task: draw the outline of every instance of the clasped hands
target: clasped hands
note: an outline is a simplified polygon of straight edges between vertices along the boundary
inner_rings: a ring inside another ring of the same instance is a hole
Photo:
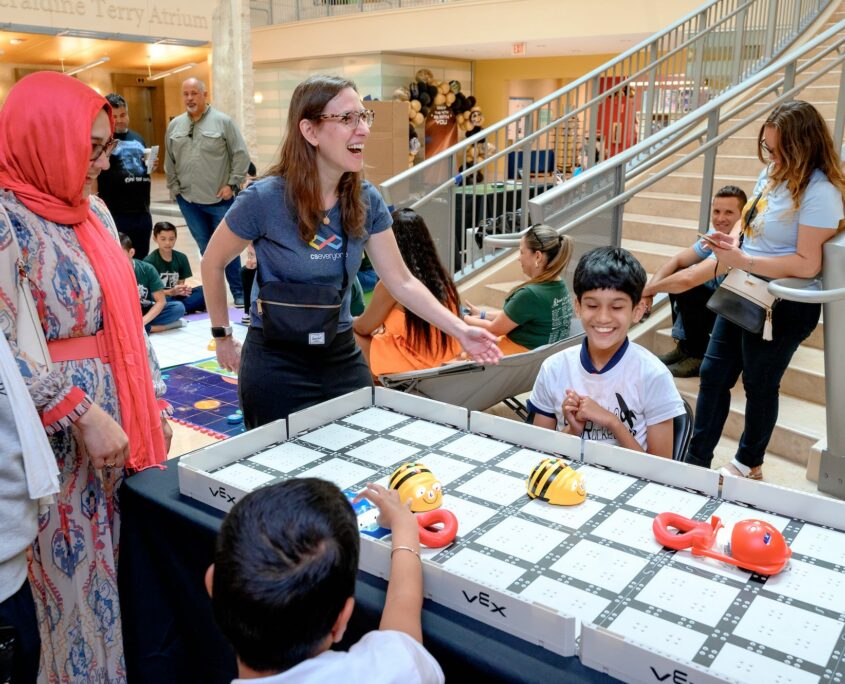
[[[567,389],[562,408],[565,419],[569,427],[568,432],[577,436],[582,435],[587,422],[605,427],[617,418],[614,414],[603,408],[590,397],[581,395],[571,389]]]

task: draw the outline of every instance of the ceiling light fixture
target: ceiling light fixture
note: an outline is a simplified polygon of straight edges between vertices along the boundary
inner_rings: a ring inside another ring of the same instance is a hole
[[[109,61],[110,57],[104,56],[99,59],[86,64],[75,68],[65,72],[64,73],[69,76],[72,76],[89,69]]]
[[[194,61],[186,64],[173,68],[169,70],[149,75],[147,80],[156,80],[167,77],[186,70],[193,68],[197,65]]]

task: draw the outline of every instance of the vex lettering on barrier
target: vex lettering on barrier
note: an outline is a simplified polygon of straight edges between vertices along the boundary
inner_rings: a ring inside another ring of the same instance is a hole
[[[505,613],[506,607],[502,605],[498,605],[490,599],[489,593],[482,592],[472,595],[468,594],[463,589],[462,592],[467,602],[471,604],[477,601],[481,606],[489,608],[491,612],[500,614],[504,618],[508,617]]]
[[[675,669],[677,670],[663,674],[659,674],[657,670],[652,666],[650,668],[654,676],[657,680],[662,682],[667,681],[671,676],[671,684],[693,684],[688,678],[687,672]]]
[[[225,487],[221,486],[217,488],[213,488],[209,487],[209,490],[212,496],[216,498],[218,497],[221,498],[228,503],[234,504],[236,501],[236,497],[227,493]]]

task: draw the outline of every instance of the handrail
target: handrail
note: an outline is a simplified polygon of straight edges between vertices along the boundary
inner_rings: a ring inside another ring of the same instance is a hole
[[[779,298],[791,301],[816,304],[825,304],[845,299],[845,288],[824,289],[820,278],[807,279],[801,278],[783,278],[770,281],[767,289],[773,295]]]
[[[716,114],[718,123],[736,118],[738,114],[783,85],[783,78],[722,114],[721,108],[736,99],[743,91],[751,90],[834,37],[840,38],[805,63],[791,71],[794,77],[803,73],[835,51],[838,55],[829,65],[827,71],[845,62],[845,53],[837,48],[845,46],[845,19],[741,84],[733,88],[660,132],[653,138],[640,143],[531,201],[531,205],[543,222],[555,223],[555,216],[545,208],[553,204],[561,204],[560,197],[573,194],[577,189],[605,176],[615,168],[624,167],[627,163],[666,141],[676,140],[668,150],[672,153],[690,144],[688,139],[676,139],[679,133],[705,122]],[[703,153],[714,152],[719,145],[760,115],[754,112],[728,128],[711,136],[696,149],[636,186],[628,188],[561,227],[559,232],[565,233],[606,211],[617,207]],[[774,103],[787,100],[811,83],[819,79],[826,72],[820,71],[805,82],[783,91]],[[485,238],[485,243],[494,246],[511,246],[523,234],[524,230],[507,237]],[[652,166],[631,170],[630,177],[635,177]],[[704,207],[709,205],[709,194],[701,200]]]
[[[611,61],[549,95],[388,180],[380,187],[389,204],[411,207],[422,213],[434,235],[442,256],[458,279],[497,258],[481,235],[519,234],[526,227],[530,198],[549,192],[571,172],[616,168],[603,165],[636,147],[638,154],[625,154],[625,177],[635,175],[640,166],[654,166],[653,157],[665,158],[673,136],[684,137],[691,124],[677,125],[687,111],[696,110],[742,81],[743,77],[771,60],[829,5],[831,0],[711,0],[653,37],[634,46]]]

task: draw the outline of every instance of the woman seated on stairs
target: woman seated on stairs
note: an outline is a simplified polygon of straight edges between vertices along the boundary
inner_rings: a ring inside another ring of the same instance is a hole
[[[768,280],[788,277],[811,278],[821,272],[823,244],[842,227],[845,181],[838,153],[824,119],[812,105],[798,100],[779,105],[763,123],[758,136],[760,162],[766,163],[742,218],[742,238],[718,234],[712,248],[719,262],[718,274],[726,267],[742,269]],[[797,347],[812,333],[820,317],[821,305],[782,300],[773,308],[771,341],[764,340],[762,333],[751,333],[721,316],[717,316],[701,368],[693,436],[685,462],[709,467],[730,409],[731,391],[741,373],[746,397],[744,429],[735,458],[721,470],[724,474],[761,480],[764,455],[778,418],[779,385]]]
[[[530,228],[520,240],[519,261],[523,271],[530,280],[513,288],[506,297],[503,310],[482,309],[467,302],[469,313],[463,318],[467,324],[485,328],[491,333],[501,336],[499,346],[505,355],[523,352],[568,338],[573,309],[569,291],[561,276],[571,257],[572,245],[569,236],[561,236],[552,228],[546,225],[538,224]]]
[[[457,340],[434,327],[398,303],[380,280],[375,286],[371,301],[363,313],[353,319],[353,329],[357,343],[366,358],[373,376],[433,368],[453,359],[462,351]],[[393,230],[402,258],[412,274],[421,281],[441,304],[457,314],[460,300],[456,287],[440,261],[433,241],[424,220],[414,210],[402,209],[393,212]]]

